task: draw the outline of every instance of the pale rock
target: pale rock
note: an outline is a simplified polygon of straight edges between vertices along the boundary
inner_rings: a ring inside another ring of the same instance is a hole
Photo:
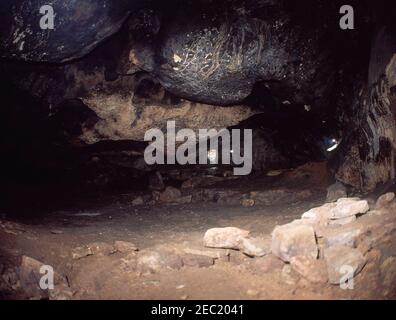
[[[391,204],[395,199],[395,194],[392,192],[388,193],[387,193],[379,197],[376,203],[375,208],[377,210],[385,208]]]
[[[242,206],[246,208],[253,207],[255,205],[255,201],[252,199],[243,199],[241,202]]]
[[[234,249],[239,250],[241,241],[243,238],[247,238],[251,232],[233,227],[227,227],[225,228],[214,228],[207,231],[204,236],[204,246],[212,248]]]
[[[286,264],[282,269],[281,274],[281,280],[286,284],[291,286],[295,286],[297,283],[299,279],[299,277],[298,273],[293,270],[290,265]]]
[[[322,231],[322,235],[324,242],[327,247],[343,245],[343,246],[354,247],[356,246],[358,238],[363,234],[364,230],[363,226],[358,223],[351,224],[339,227],[328,228]]]
[[[331,203],[332,204],[326,204],[320,207],[317,207],[310,210],[306,212],[302,215],[302,219],[312,224],[312,225],[321,226],[326,226],[328,225],[332,215],[331,210],[336,205]]]
[[[334,202],[341,198],[343,198],[347,197],[347,190],[345,186],[341,183],[340,182],[336,182],[336,183],[332,185],[327,188],[327,194],[326,201],[329,202]]]
[[[242,238],[240,243],[239,250],[245,254],[252,257],[262,257],[269,254],[271,251],[271,240],[269,239],[251,238]]]
[[[331,209],[331,219],[340,219],[349,217],[360,214],[365,214],[368,210],[369,212],[369,205],[367,201],[365,200],[357,200],[353,198],[342,198],[337,201],[337,202],[335,207]]]
[[[328,279],[326,264],[323,260],[313,259],[312,257],[302,256],[297,256],[291,258],[290,262],[291,268],[303,277],[313,283],[323,284],[327,283]]]
[[[140,196],[136,198],[132,201],[132,205],[135,206],[142,205],[144,204],[144,200],[143,197]]]
[[[299,219],[293,222],[282,226],[278,226],[273,230],[271,248],[272,253],[280,258],[285,262],[289,262],[292,257],[297,256],[309,256],[315,259],[318,255],[318,248],[316,242],[315,232],[312,226],[302,223]]]
[[[333,220],[331,220],[327,223],[331,226],[341,226],[349,224],[356,221],[357,219],[355,215],[349,217]]]
[[[335,247],[326,248],[324,251],[324,258],[326,262],[329,279],[329,282],[332,284],[339,285],[341,280],[346,276],[350,268],[352,272],[351,276],[355,277],[358,273],[362,270],[366,263],[366,259],[358,249],[352,248],[345,246],[333,246]]]

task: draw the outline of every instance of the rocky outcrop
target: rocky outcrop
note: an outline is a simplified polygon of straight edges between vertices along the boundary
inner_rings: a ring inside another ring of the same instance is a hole
[[[44,14],[40,13],[40,9],[45,3],[35,0],[24,1],[4,0],[0,10],[0,28],[2,32],[0,36],[0,57],[15,58],[27,61],[33,61],[62,62],[82,57],[88,53],[106,39],[118,31],[132,10],[138,9],[142,1],[137,0],[132,1],[124,0],[115,2],[107,0],[73,0],[69,1],[55,0],[50,2],[55,15],[54,29],[42,29],[39,24]]]
[[[380,28],[377,32],[373,42],[369,72],[369,82],[366,88],[361,90],[361,95],[355,105],[358,121],[349,122],[355,130],[349,130],[345,141],[348,147],[345,151],[346,155],[336,174],[337,179],[357,189],[365,191],[372,191],[377,185],[385,184],[395,178],[396,123],[396,41],[396,34],[389,26]]]

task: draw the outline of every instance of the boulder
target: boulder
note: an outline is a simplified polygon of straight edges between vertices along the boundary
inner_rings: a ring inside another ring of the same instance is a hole
[[[249,256],[254,257],[262,257],[271,253],[271,240],[269,239],[251,238],[242,238],[240,242],[239,249],[240,251]]]
[[[355,247],[357,243],[358,238],[363,234],[364,228],[361,224],[357,223],[351,223],[351,224],[339,227],[325,228],[327,229],[323,230],[321,235],[324,240],[325,246],[329,247],[343,245],[341,246]]]
[[[247,238],[251,232],[233,227],[227,227],[225,228],[214,228],[207,231],[204,236],[204,246],[212,248],[232,249],[239,250],[241,243],[242,239]]]
[[[286,262],[290,262],[290,258],[297,256],[308,256],[316,259],[318,255],[318,248],[317,246],[315,232],[312,226],[301,223],[301,221],[297,220],[293,222],[282,226],[278,226],[273,230],[271,247],[272,253]]]
[[[336,182],[336,183],[332,185],[327,188],[327,193],[326,202],[330,202],[328,203],[334,202],[341,198],[346,198],[347,196],[347,190],[345,186],[340,182]]]
[[[327,272],[326,263],[322,260],[315,259],[311,257],[307,256],[297,256],[291,258],[290,262],[291,268],[303,277],[313,283],[324,284],[328,281],[328,276]]]
[[[365,200],[361,200],[353,198],[342,198],[337,201],[337,202],[335,207],[331,209],[331,219],[340,219],[349,217],[360,214],[365,214],[368,210],[369,212],[369,205],[367,201]]]
[[[375,208],[377,210],[379,210],[385,208],[391,204],[395,199],[395,194],[392,192],[388,193],[387,193],[379,197],[376,203]]]
[[[326,248],[324,251],[324,260],[326,261],[327,269],[329,277],[329,283],[339,285],[342,278],[346,276],[346,274],[349,270],[353,273],[349,276],[354,277],[362,270],[366,263],[366,259],[359,250],[345,246],[333,246],[335,247]]]

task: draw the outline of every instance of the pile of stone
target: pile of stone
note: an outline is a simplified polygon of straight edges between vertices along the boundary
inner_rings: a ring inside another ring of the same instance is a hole
[[[262,257],[270,253],[270,239],[260,238],[255,238],[251,237],[249,231],[233,227],[228,227],[224,228],[217,228],[211,229],[206,232],[204,236],[204,246],[211,248],[230,249],[234,250],[238,250],[249,256],[254,257]]]
[[[315,283],[325,283],[338,284],[354,277],[363,269],[367,261],[366,254],[375,246],[396,230],[394,194],[387,194],[378,199],[376,207],[381,209],[381,216],[377,210],[370,211],[368,201],[357,198],[340,198],[334,203],[329,203],[320,207],[314,208],[303,214],[302,218],[285,225],[277,226],[272,233],[271,251],[276,256],[290,265],[292,269],[308,280]],[[347,273],[349,278],[344,278]]]
[[[382,243],[390,240],[396,230],[396,203],[394,194],[390,193],[380,197],[371,212],[368,201],[357,198],[340,198],[333,203],[328,203],[320,207],[314,208],[304,213],[301,218],[290,223],[276,227],[269,238],[253,238],[249,231],[233,227],[209,229],[205,234],[203,241],[205,247],[213,248],[238,250],[248,256],[253,257],[277,257],[283,264],[282,274],[286,270],[292,271],[311,283],[324,285],[328,283],[336,285],[344,284],[362,271],[369,259],[370,253],[374,248]],[[265,264],[272,265],[271,259],[257,259]]]

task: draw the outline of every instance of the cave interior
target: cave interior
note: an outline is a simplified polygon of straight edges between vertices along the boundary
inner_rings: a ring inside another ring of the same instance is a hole
[[[310,0],[298,1],[279,0],[99,1],[51,1],[56,16],[54,30],[40,30],[40,0],[4,0],[0,10],[0,78],[1,96],[0,121],[0,299],[327,299],[396,298],[396,206],[395,202],[396,98],[396,30],[392,1],[349,1],[354,10],[354,29],[346,30],[339,27],[341,1]],[[145,153],[151,142],[145,134],[154,128],[163,131],[166,142],[171,135],[166,129],[171,122],[177,131],[188,128],[195,136],[184,155],[198,161],[198,147],[205,146],[205,164],[169,162],[184,140],[162,149],[165,163],[147,164]],[[240,137],[241,150],[234,150],[234,135],[227,155],[233,160],[237,153],[251,159],[251,169],[246,174],[234,175],[239,164],[224,160],[227,156],[226,140],[220,138],[217,150],[210,144],[218,135],[203,138],[197,133],[202,129],[246,133]],[[340,255],[352,260],[356,290],[343,290],[335,284],[332,268]],[[55,290],[37,289],[37,265],[52,265],[57,273]],[[334,215],[325,221],[316,213],[312,223],[299,228],[300,216],[311,208],[324,208]],[[346,203],[349,211],[362,204],[354,213],[336,217],[337,208]],[[314,232],[314,258],[308,240],[303,240],[297,232],[308,233]],[[211,229],[220,233],[209,240]],[[251,141],[242,139],[251,131]],[[283,234],[282,225],[292,228]]]

